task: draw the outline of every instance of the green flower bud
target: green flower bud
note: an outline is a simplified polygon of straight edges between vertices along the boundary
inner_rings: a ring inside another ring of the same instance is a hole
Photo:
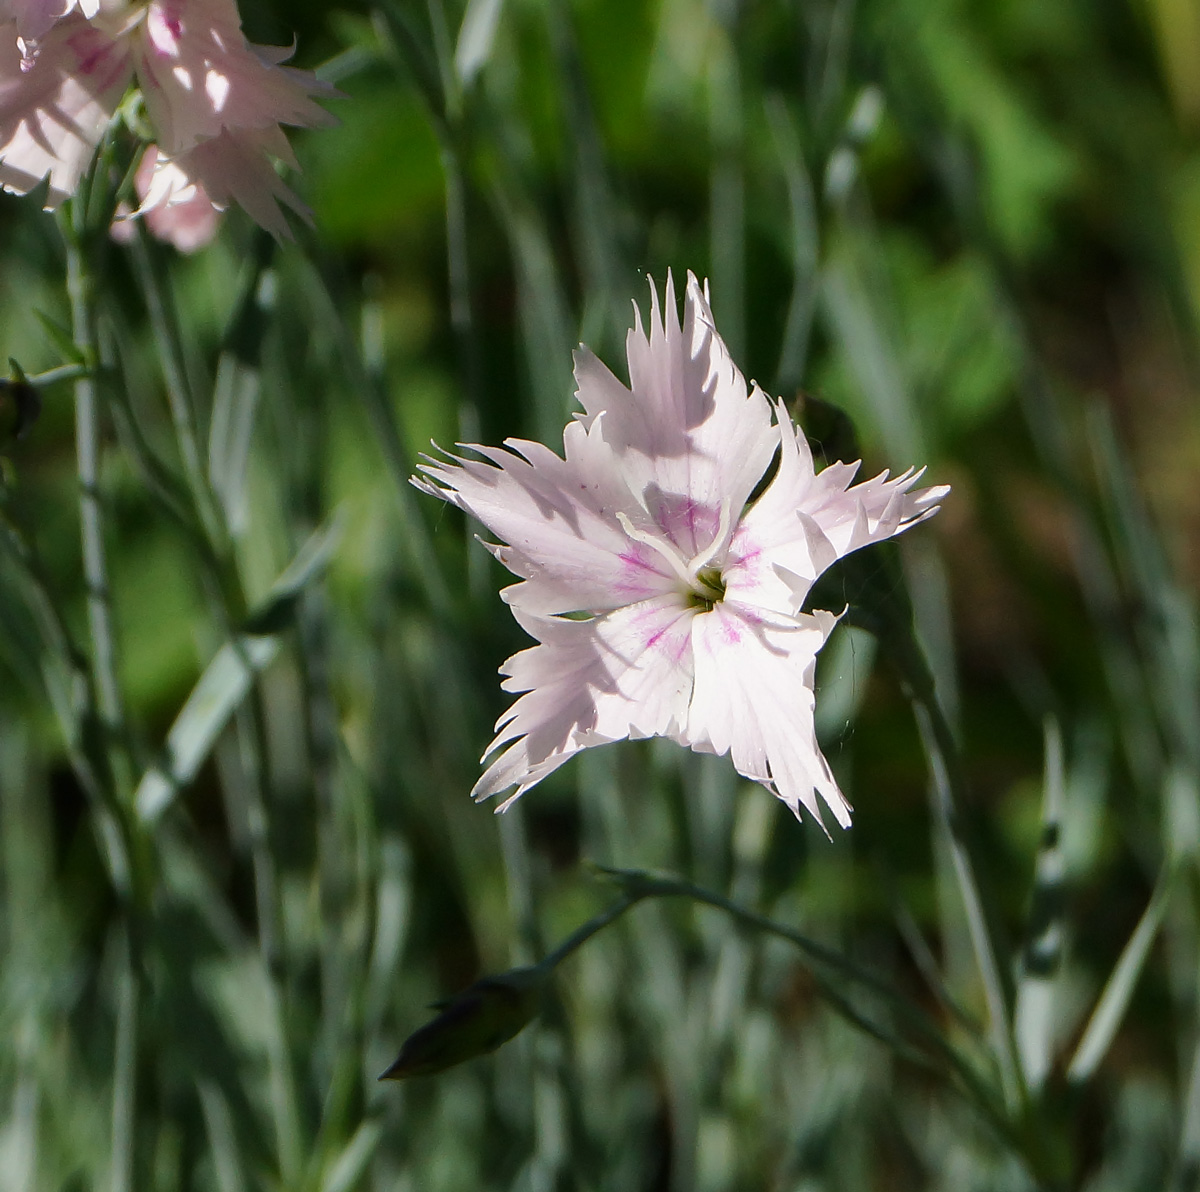
[[[552,969],[529,966],[486,977],[437,1006],[442,1013],[410,1036],[403,1045],[397,1058],[378,1079],[397,1080],[436,1073],[493,1050],[516,1035],[536,1017],[540,1006],[542,992]]]
[[[0,441],[23,439],[41,411],[41,399],[36,389],[21,377],[17,379],[0,379]]]

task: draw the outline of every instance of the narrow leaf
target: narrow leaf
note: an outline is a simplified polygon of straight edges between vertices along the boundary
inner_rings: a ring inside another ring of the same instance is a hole
[[[180,788],[194,778],[227,722],[248,691],[254,677],[273,661],[280,647],[278,632],[289,619],[287,615],[304,586],[325,567],[340,537],[340,519],[336,517],[332,524],[315,532],[304,544],[291,564],[282,572],[267,597],[246,623],[248,631],[222,646],[213,657],[188,698],[168,734],[163,761],[145,773],[135,795],[136,812],[144,824],[155,824]]]
[[[1018,979],[1014,1027],[1019,1055],[1028,1086],[1034,1091],[1042,1086],[1050,1067],[1054,1036],[1056,984],[1061,965],[1063,942],[1063,897],[1064,863],[1061,839],[1065,781],[1061,734],[1056,721],[1048,719],[1045,728],[1045,771],[1043,811],[1027,936]]]
[[[382,1137],[382,1127],[378,1122],[369,1120],[362,1123],[335,1162],[330,1166],[321,1186],[321,1192],[349,1192],[358,1187]]]
[[[468,87],[490,57],[504,0],[469,0],[460,30],[454,56],[455,69],[464,88]]]
[[[85,364],[85,359],[69,331],[43,311],[35,309],[34,314],[54,348],[63,356],[64,360],[80,365]]]
[[[236,1134],[228,1102],[218,1086],[210,1080],[203,1080],[197,1085],[208,1136],[216,1184],[218,1192],[245,1192],[245,1182]]]
[[[1074,1084],[1083,1083],[1091,1077],[1107,1052],[1126,1011],[1152,944],[1162,922],[1177,870],[1163,872],[1147,907],[1123,951],[1097,1003],[1067,1072],[1068,1080]]]

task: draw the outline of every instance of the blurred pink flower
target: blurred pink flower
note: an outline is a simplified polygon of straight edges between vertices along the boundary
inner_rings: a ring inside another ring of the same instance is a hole
[[[281,202],[307,219],[310,213],[276,173],[271,159],[297,165],[280,125],[319,126],[337,122],[313,98],[330,98],[338,92],[313,74],[281,65],[290,54],[288,48],[253,46],[244,39],[235,0],[158,0],[142,5],[120,5],[108,0],[77,0],[85,14],[62,15],[63,3],[10,0],[9,8],[21,7],[22,15],[0,29],[0,135],[9,134],[0,148],[0,185],[23,194],[47,174],[51,175],[50,207],[72,192],[132,76],[136,75],[161,155],[177,164],[190,181],[202,185],[218,206],[234,200],[279,238],[291,236]],[[34,42],[24,41],[18,19],[43,31]]]
[[[259,129],[227,129],[218,136],[200,142],[174,159],[186,175],[201,185],[215,204],[222,209],[234,201],[259,224],[279,239],[290,239],[292,234],[281,206],[286,205],[307,221],[311,218],[310,210],[281,178],[269,160],[274,156],[295,168],[296,163],[286,137],[276,125]]]
[[[40,41],[36,58],[31,62],[23,59],[14,24],[0,26],[0,187],[23,195],[49,176],[48,208],[52,208],[73,193],[130,81],[132,69],[124,47],[76,13],[56,22]]]
[[[202,185],[188,176],[178,163],[163,156],[156,146],[150,145],[144,153],[135,176],[135,186],[142,203],[136,212],[121,211],[111,230],[115,239],[126,242],[132,235],[131,219],[142,217],[153,235],[185,253],[194,252],[212,241],[218,227],[220,212]]]
[[[914,488],[919,472],[852,485],[858,465],[835,464],[816,474],[810,450],[781,404],[746,384],[715,329],[706,293],[689,273],[682,327],[669,275],[663,311],[653,286],[649,336],[638,320],[626,339],[631,388],[627,388],[585,347],[576,353],[577,395],[585,410],[564,431],[565,459],[539,443],[508,439],[505,449],[472,446],[481,458],[426,459],[413,483],[475,516],[502,541],[490,549],[521,581],[502,593],[520,624],[539,643],[506,661],[504,689],[521,695],[500,720],[488,755],[500,750],[472,792],[480,800],[516,785],[505,807],[581,749],[622,738],[664,735],[696,750],[730,755],[738,772],[770,789],[798,815],[802,806],[820,820],[820,798],[844,827],[851,812],[816,742],[813,717],[815,657],[838,619],[833,613],[802,611],[813,582],[837,557],[894,535],[935,513],[947,487]],[[751,496],[777,458],[777,471],[760,496]]]
[[[146,6],[146,14],[134,43],[134,57],[147,111],[157,133],[161,150],[173,157],[227,131],[278,130],[279,123],[309,127],[336,123],[333,117],[311,99],[313,95],[332,97],[337,91],[311,73],[280,65],[291,53],[280,47],[255,47],[244,41],[234,0],[159,0]]]

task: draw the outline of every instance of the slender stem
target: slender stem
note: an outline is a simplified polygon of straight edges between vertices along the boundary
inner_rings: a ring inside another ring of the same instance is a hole
[[[129,825],[112,791],[111,769],[102,735],[96,731],[99,716],[94,705],[93,688],[85,657],[74,642],[24,540],[13,526],[0,516],[0,552],[8,574],[18,576],[47,657],[59,665],[43,665],[42,674],[66,747],[70,764],[97,817],[97,829],[115,889],[126,893],[133,889],[132,865],[134,852],[129,845]]]
[[[199,422],[184,368],[169,300],[154,263],[144,229],[138,223],[130,252],[142,288],[163,371],[168,403],[187,483],[199,517],[218,555],[226,554],[227,533],[204,466],[204,456],[200,444]]]
[[[245,780],[244,796],[255,890],[256,915],[259,932],[259,946],[267,970],[274,978],[282,979],[280,940],[280,899],[278,879],[269,833],[269,822],[265,794],[267,788],[265,728],[260,698],[255,688],[238,710],[235,719],[240,760]]]
[[[500,820],[500,842],[509,903],[517,932],[517,963],[527,964],[542,951],[543,939],[537,916],[527,831],[522,807],[519,802],[507,810]]]
[[[136,1120],[136,1062],[138,1023],[138,982],[129,930],[127,925],[123,932],[117,994],[117,1019],[113,1075],[110,1184],[111,1192],[131,1192],[134,1188],[133,1167]]]
[[[25,379],[28,383],[36,388],[42,388],[62,381],[75,380],[92,375],[93,371],[93,365],[85,364],[64,364],[37,374],[29,375]]]
[[[989,1033],[998,1065],[1005,1104],[1011,1112],[1020,1107],[1023,1094],[1023,1081],[1012,1028],[1012,1013],[998,959],[999,951],[985,907],[958,811],[964,792],[964,781],[952,732],[936,697],[917,698],[915,710],[932,771],[936,811],[950,848],[952,862],[966,913],[969,934],[987,1005]]]
[[[933,780],[935,813],[945,835],[966,915],[971,944],[987,1004],[989,1033],[1000,1076],[1002,1093],[1009,1113],[1020,1109],[1026,1095],[1013,1032],[1010,999],[998,958],[1002,954],[988,915],[959,811],[966,799],[966,781],[955,736],[938,699],[932,671],[912,629],[910,616],[905,621],[892,617],[880,634],[909,688]]]
[[[550,956],[575,948],[638,900],[655,897],[684,897],[721,910],[748,927],[783,939],[829,970],[875,994],[909,1025],[928,1051],[912,1047],[856,1008],[817,968],[809,969],[824,997],[849,1021],[914,1063],[938,1071],[942,1070],[929,1053],[935,1054],[959,1081],[959,1087],[1001,1135],[1019,1150],[1022,1144],[1012,1125],[970,1063],[953,1046],[924,1011],[897,992],[888,983],[846,957],[794,929],[748,909],[719,894],[684,880],[659,877],[643,871],[599,867],[600,872],[611,877],[620,885],[628,902],[619,901],[597,918],[584,925]]]
[[[458,152],[446,130],[440,132],[440,156],[445,182],[447,260],[451,321],[463,375],[464,393],[458,408],[458,428],[460,441],[476,442],[479,435],[479,411],[482,404],[482,369],[471,303],[470,273],[467,229],[466,188]]]
[[[324,309],[321,313],[332,329],[347,375],[348,385],[362,400],[379,450],[394,482],[397,508],[402,524],[402,542],[407,553],[413,579],[420,587],[429,607],[447,619],[451,619],[457,603],[441,568],[429,532],[413,499],[413,491],[409,482],[413,472],[413,462],[408,456],[396,408],[389,395],[379,318],[369,318],[369,304],[363,309],[364,322],[374,328],[356,343],[344,315],[346,287],[335,297],[331,281],[315,266],[309,274],[313,295]]]
[[[83,563],[93,670],[100,717],[112,743],[124,737],[124,710],[118,681],[115,643],[99,487],[99,406],[96,382],[89,371],[75,379],[76,442]],[[89,363],[96,359],[91,280],[87,272],[83,250],[77,238],[66,232],[67,280],[74,342]]]
[[[618,881],[628,897],[639,899],[650,897],[686,897],[724,911],[749,927],[772,934],[791,943],[812,958],[827,966],[842,976],[895,1003],[903,1001],[887,982],[838,952],[794,929],[748,909],[723,896],[698,885],[679,879],[661,877],[641,871],[599,867],[600,871]],[[904,1003],[903,1010],[916,1010]]]
[[[597,915],[583,924],[556,948],[544,957],[538,967],[547,970],[552,970],[601,930],[650,894],[641,892],[631,893],[627,892],[619,899]]]

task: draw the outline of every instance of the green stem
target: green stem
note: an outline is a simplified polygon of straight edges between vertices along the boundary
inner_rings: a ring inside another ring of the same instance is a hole
[[[447,260],[451,323],[459,354],[465,391],[458,409],[458,431],[461,442],[475,442],[479,435],[479,413],[482,403],[482,369],[470,298],[470,272],[467,230],[466,188],[458,152],[447,130],[439,129],[439,150],[445,185]]]
[[[75,380],[93,375],[93,365],[86,364],[64,364],[37,374],[30,375],[25,378],[28,384],[40,389],[62,381]]]
[[[110,1185],[112,1192],[131,1192],[135,1188],[133,1169],[136,1129],[136,1073],[139,988],[130,930],[126,925],[120,947],[121,957],[117,980],[117,1018],[113,1075]]]
[[[786,941],[835,975],[876,995],[920,1040],[919,1046],[912,1046],[852,1004],[819,969],[808,967],[824,998],[846,1019],[911,1062],[956,1079],[958,1089],[975,1105],[997,1132],[1019,1150],[1024,1150],[1016,1130],[972,1065],[962,1056],[925,1012],[894,990],[887,982],[836,951],[783,924],[748,909],[719,894],[683,880],[656,876],[645,871],[614,869],[598,865],[599,871],[617,881],[625,897],[582,927],[542,963],[555,963],[637,902],[645,898],[684,897],[723,911],[745,926]]]
[[[582,946],[588,940],[650,894],[641,892],[627,893],[603,911],[582,925],[557,947],[543,958],[538,967],[546,971],[552,970]]]
[[[966,798],[966,784],[957,743],[938,698],[931,669],[910,627],[900,638],[889,634],[888,642],[910,688],[918,724],[929,761],[933,781],[935,813],[948,843],[955,875],[966,913],[969,935],[987,1006],[989,1035],[999,1072],[1004,1103],[1011,1114],[1021,1109],[1027,1095],[1015,1045],[1011,1002],[998,957],[1002,954],[986,909],[961,818],[961,808]]]
[[[183,364],[175,322],[166,291],[152,257],[146,234],[138,220],[131,248],[132,259],[143,293],[156,342],[164,378],[168,403],[186,479],[200,520],[218,556],[227,554],[227,533],[205,469],[197,415]]]
[[[127,893],[133,889],[132,865],[134,852],[130,845],[130,825],[113,793],[110,765],[94,699],[93,684],[83,652],[77,647],[37,567],[27,544],[13,526],[0,516],[0,555],[5,561],[5,573],[17,578],[38,632],[46,661],[42,667],[42,676],[65,743],[70,764],[97,817],[97,830],[115,890]]]
[[[75,379],[76,447],[83,563],[89,632],[92,645],[92,664],[100,716],[111,744],[124,739],[124,710],[117,675],[117,654],[111,611],[111,602],[99,486],[99,406],[96,382],[89,371]],[[80,242],[70,231],[66,231],[67,279],[74,343],[90,365],[96,358],[91,282]]]
[[[408,455],[396,408],[390,398],[381,334],[366,334],[356,343],[343,313],[350,300],[347,285],[338,285],[336,294],[331,280],[315,266],[309,274],[313,295],[323,309],[321,315],[332,329],[342,362],[346,370],[348,387],[361,398],[372,427],[375,441],[394,483],[394,493],[402,528],[401,537],[413,579],[420,587],[429,608],[447,620],[451,620],[459,603],[442,572],[431,537],[413,498],[413,490],[409,482],[413,472],[413,462]]]

